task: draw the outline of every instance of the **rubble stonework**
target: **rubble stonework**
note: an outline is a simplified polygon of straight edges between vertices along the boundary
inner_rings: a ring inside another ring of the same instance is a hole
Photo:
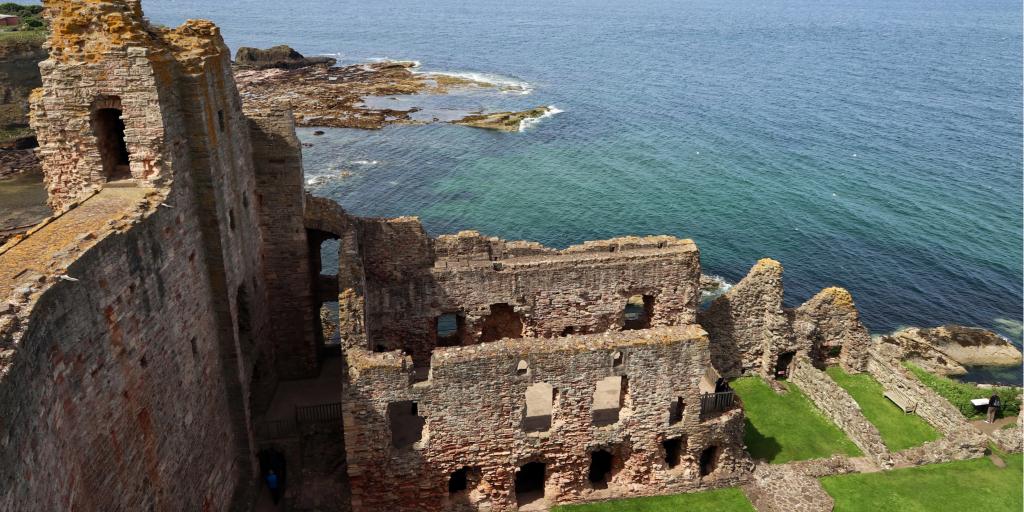
[[[877,428],[864,417],[856,401],[826,373],[814,367],[806,356],[798,356],[789,380],[797,385],[814,403],[816,407],[841,428],[856,445],[879,466],[887,469],[893,467],[893,462]]]
[[[691,325],[550,339],[505,340],[468,347],[438,348],[432,355],[429,380],[413,384],[412,358],[399,352],[374,353],[358,349],[348,350],[348,373],[343,401],[350,482],[354,511],[389,510],[516,509],[515,471],[528,462],[546,463],[545,498],[549,503],[564,503],[616,496],[647,495],[737,484],[744,479],[750,463],[742,448],[743,414],[738,408],[702,418],[698,382],[710,366],[706,334],[698,327]],[[591,424],[596,382],[608,376],[624,376],[628,384],[618,421],[606,427]],[[550,428],[539,433],[524,430],[527,387],[544,382],[553,388]],[[388,420],[391,404],[415,402],[422,423],[422,439],[409,447],[397,447],[391,440],[397,426]],[[595,487],[588,479],[591,453],[602,448],[614,454],[612,474],[606,488]],[[465,466],[477,477],[470,490],[449,494],[449,476]],[[683,440],[677,466],[669,469],[662,441],[674,438]],[[710,475],[699,476],[699,455],[713,445],[718,448]],[[681,421],[670,423],[670,406],[681,396],[685,405]]]
[[[915,413],[942,433],[944,437],[921,446],[901,451],[893,454],[893,460],[898,465],[917,465],[980,457],[984,454],[987,444],[987,438],[970,424],[956,408],[943,398],[918,380],[893,355],[891,348],[884,345],[875,345],[869,353],[867,370],[883,387],[887,391],[897,391],[907,397],[915,406]]]
[[[734,377],[752,371],[767,377],[774,377],[783,356],[789,354],[789,361],[797,354],[808,355],[816,366],[839,363],[848,371],[859,372],[864,370],[871,341],[867,330],[863,325],[849,292],[841,288],[827,288],[796,309],[783,308],[782,264],[772,259],[762,259],[756,263],[746,277],[721,296],[714,300],[707,310],[700,312],[698,321],[708,332],[712,342],[712,361],[724,376]]]

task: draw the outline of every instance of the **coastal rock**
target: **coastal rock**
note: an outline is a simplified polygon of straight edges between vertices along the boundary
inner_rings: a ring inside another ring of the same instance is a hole
[[[27,149],[35,146],[35,135],[28,126],[29,98],[31,91],[42,84],[38,64],[48,56],[42,45],[45,40],[45,32],[40,32],[37,38],[33,33],[30,37],[7,38],[0,39],[0,149]]]
[[[415,122],[409,116],[419,108],[397,109],[367,107],[363,99],[367,97],[387,97],[420,94],[445,94],[455,87],[485,87],[490,85],[475,80],[447,75],[411,72],[417,63],[410,61],[385,61],[343,67],[311,66],[294,69],[271,68],[257,69],[247,66],[235,65],[235,77],[241,97],[247,109],[262,111],[284,108],[292,110],[297,126],[379,129],[386,125],[399,123],[410,124]]]
[[[249,47],[240,47],[236,53],[235,60],[236,65],[260,69],[278,68],[283,69],[297,69],[316,65],[331,66],[336,64],[336,59],[325,57],[306,57],[285,44],[266,49],[261,49]]]
[[[509,132],[520,131],[523,121],[530,119],[536,119],[548,114],[549,108],[544,106],[517,112],[499,112],[487,114],[480,114],[470,115],[458,120],[452,122],[452,124],[503,131]]]
[[[882,338],[882,342],[898,346],[903,354],[903,358],[919,364],[930,371],[945,375],[961,375],[967,372],[963,366],[1010,366],[1022,363],[1022,353],[1008,341],[995,333],[984,329],[954,325],[946,325],[933,328],[907,328]]]

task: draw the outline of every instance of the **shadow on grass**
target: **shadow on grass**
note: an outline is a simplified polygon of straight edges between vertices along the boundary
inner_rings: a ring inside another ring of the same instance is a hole
[[[781,451],[781,446],[774,437],[770,437],[763,435],[749,419],[745,419],[745,428],[744,441],[747,446],[748,451],[753,458],[766,461],[772,461]]]

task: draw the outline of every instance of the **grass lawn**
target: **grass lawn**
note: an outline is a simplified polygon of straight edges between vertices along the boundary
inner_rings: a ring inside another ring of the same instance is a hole
[[[821,479],[822,486],[835,500],[835,512],[867,512],[890,511],[913,512],[961,512],[979,510],[990,512],[1020,512],[1024,507],[1021,490],[1024,485],[1022,454],[1002,455],[1007,468],[998,468],[987,458],[932,465],[877,473],[836,476]]]
[[[976,419],[985,418],[987,411],[976,409],[969,400],[977,398],[988,398],[994,393],[998,393],[1002,400],[1003,406],[999,412],[998,417],[1011,416],[1017,416],[1020,412],[1021,405],[1018,388],[1009,387],[981,388],[974,384],[956,381],[947,377],[935,375],[909,362],[904,362],[905,366],[923,383],[960,410],[963,415],[969,419]]]
[[[618,500],[586,504],[559,506],[551,510],[558,512],[629,512],[633,511],[654,512],[674,512],[682,510],[696,512],[756,512],[741,490],[737,488],[729,488],[697,493]]]
[[[836,454],[859,456],[861,452],[836,425],[820,413],[809,400],[795,385],[784,383],[791,391],[783,396],[777,395],[760,377],[744,377],[733,382],[732,387],[742,400],[747,422],[744,440],[752,457],[776,463],[827,457]]]
[[[868,374],[864,373],[855,375],[848,374],[838,367],[831,367],[827,369],[828,375],[847,391],[857,402],[866,418],[878,429],[887,447],[893,452],[917,446],[942,437],[933,427],[915,414],[906,414],[897,406],[883,396],[884,388]]]

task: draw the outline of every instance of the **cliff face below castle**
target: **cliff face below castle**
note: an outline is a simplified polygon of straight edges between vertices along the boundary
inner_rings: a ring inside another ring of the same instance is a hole
[[[16,39],[9,36],[0,39],[0,149],[22,149],[34,145],[33,135],[28,126],[29,95],[33,89],[42,86],[38,64],[46,58],[46,52],[42,47],[43,35],[36,37],[31,32],[23,36],[19,34]],[[3,177],[3,168],[0,168],[0,177]]]

